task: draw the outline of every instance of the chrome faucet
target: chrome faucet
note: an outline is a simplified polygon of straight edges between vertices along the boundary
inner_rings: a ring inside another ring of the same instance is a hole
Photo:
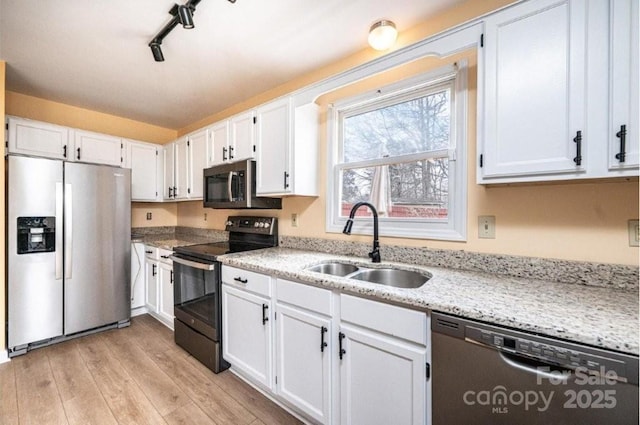
[[[342,232],[350,236],[356,211],[362,206],[366,206],[372,211],[374,228],[373,231],[373,250],[369,254],[370,259],[371,257],[373,263],[380,263],[381,259],[379,249],[378,219],[378,214],[376,208],[371,204],[367,202],[357,202],[352,208],[348,219]]]

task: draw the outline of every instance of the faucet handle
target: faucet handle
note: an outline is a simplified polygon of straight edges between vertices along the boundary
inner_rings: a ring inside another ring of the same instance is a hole
[[[373,263],[379,263],[381,262],[381,258],[380,253],[378,248],[376,247],[373,251],[368,254],[370,258],[371,258]]]

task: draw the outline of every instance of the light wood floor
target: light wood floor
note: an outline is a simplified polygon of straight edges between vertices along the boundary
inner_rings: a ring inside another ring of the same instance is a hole
[[[301,423],[228,371],[215,375],[174,343],[172,332],[154,319],[146,315],[133,318],[130,327],[92,335],[32,351],[0,366],[0,425],[51,424],[168,424],[187,424],[192,425],[211,424],[273,425]]]

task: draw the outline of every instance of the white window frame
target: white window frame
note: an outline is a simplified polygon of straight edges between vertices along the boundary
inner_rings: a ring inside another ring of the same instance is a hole
[[[398,98],[403,95],[432,86],[438,86],[453,78],[453,88],[451,110],[454,123],[451,128],[450,145],[448,150],[449,170],[448,220],[440,220],[379,217],[380,236],[458,241],[466,241],[467,225],[466,221],[467,211],[467,61],[461,61],[456,64],[443,67],[357,96],[342,100],[330,106],[328,113],[327,192],[326,215],[326,231],[330,233],[342,233],[347,217],[340,217],[341,198],[340,178],[339,174],[342,167],[338,161],[341,156],[341,111],[356,108],[360,105],[376,103],[381,107],[386,98]],[[352,234],[372,234],[373,220],[369,217],[355,217]],[[421,159],[425,158],[425,153],[416,155]],[[431,153],[440,156],[442,151],[435,151]],[[349,169],[358,163],[349,163]],[[367,161],[371,166],[376,162]],[[415,155],[405,155],[407,159]]]

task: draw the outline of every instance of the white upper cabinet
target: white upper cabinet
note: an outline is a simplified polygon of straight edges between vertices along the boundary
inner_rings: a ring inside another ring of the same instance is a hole
[[[293,195],[318,196],[317,164],[318,111],[316,104],[312,103],[304,106],[294,107],[292,97],[286,97],[261,106],[257,110],[256,116],[257,122],[257,154],[256,158],[257,166],[257,184],[256,191],[258,195]]]
[[[484,104],[480,111],[484,130],[480,135],[480,180],[498,177],[566,173],[578,174],[585,171],[588,136],[585,132],[586,59],[586,2],[582,0],[541,0],[524,3],[486,18],[482,52],[484,63]]]
[[[229,161],[229,147],[230,141],[229,124],[229,120],[225,120],[215,124],[210,129],[210,144],[208,160],[208,166],[212,166],[222,164]]]
[[[176,185],[174,177],[175,175],[175,147],[176,143],[172,142],[163,146],[163,152],[164,164],[163,168],[164,172],[163,185],[163,200],[174,200],[175,197]]]
[[[73,142],[69,140],[69,129],[64,127],[32,120],[15,117],[8,117],[7,121],[8,125],[8,152],[36,156],[58,159],[67,159],[72,156]]]
[[[131,168],[131,193],[132,201],[139,201],[150,202],[161,200],[162,182],[162,146],[153,144],[128,140],[126,143],[127,148],[126,163],[126,168]]]
[[[611,170],[631,168],[637,168],[639,164],[639,133],[638,129],[640,124],[639,95],[640,90],[639,83],[639,27],[640,13],[637,0],[614,0],[610,1],[609,27],[611,32],[610,39],[610,70],[611,74],[610,83],[610,118],[608,163]]]
[[[175,144],[174,173],[174,199],[179,200],[188,198],[189,169],[188,164],[188,140],[186,137],[176,141]]]
[[[188,163],[189,179],[187,191],[189,199],[203,199],[203,171],[206,167],[208,154],[207,149],[209,145],[209,130],[202,130],[193,134],[188,137]]]
[[[102,134],[80,130],[73,130],[74,144],[73,159],[76,161],[117,166],[123,166],[123,150],[124,146],[121,138]]]
[[[230,130],[231,140],[229,144],[228,158],[230,162],[233,162],[254,157],[255,141],[255,111],[251,110],[233,117],[229,120],[230,124]]]

